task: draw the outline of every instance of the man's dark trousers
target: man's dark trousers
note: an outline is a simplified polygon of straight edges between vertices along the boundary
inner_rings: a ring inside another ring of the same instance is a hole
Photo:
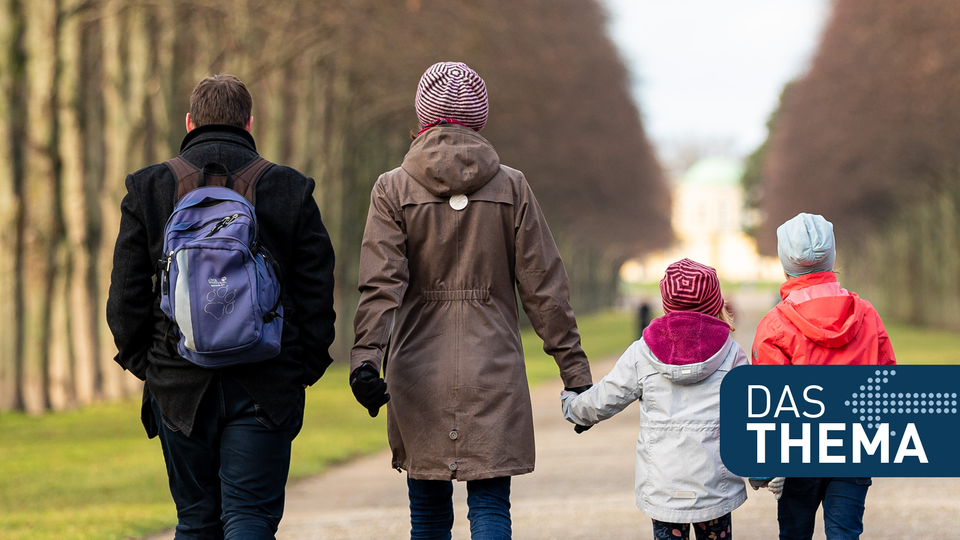
[[[289,466],[292,442],[302,426],[302,414],[293,414],[283,425],[277,426],[262,414],[259,407],[240,386],[227,377],[215,376],[200,403],[191,437],[187,437],[165,420],[156,403],[152,403],[166,462],[171,492],[177,507],[179,521],[175,538],[179,540],[256,540],[273,539],[283,512],[284,492]]]

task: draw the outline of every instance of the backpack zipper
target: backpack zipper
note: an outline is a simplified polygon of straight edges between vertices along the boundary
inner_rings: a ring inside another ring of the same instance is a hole
[[[162,259],[159,261],[165,265],[163,275],[161,281],[162,294],[166,296],[169,292],[168,278],[174,252],[175,251],[171,250],[165,259]]]
[[[237,213],[232,215],[222,218],[217,224],[206,236],[208,238],[212,236],[225,227],[234,221],[239,218],[239,214]]]

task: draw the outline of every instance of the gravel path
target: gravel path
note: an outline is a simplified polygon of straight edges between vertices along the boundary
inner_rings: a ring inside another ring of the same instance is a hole
[[[633,471],[638,412],[634,407],[578,436],[559,414],[559,382],[540,386],[533,393],[538,456],[536,472],[514,478],[512,500],[515,538],[523,540],[651,539],[651,522],[634,506]],[[404,539],[409,537],[405,476],[390,469],[390,453],[384,452],[343,465],[321,476],[288,486],[286,512],[278,534],[278,540]],[[868,495],[864,540],[922,537],[928,539],[957,539],[953,524],[960,513],[960,479],[910,479],[876,478]],[[776,507],[773,497],[763,490],[749,493],[748,501],[733,514],[734,529],[737,540],[777,538]],[[457,482],[455,493],[455,519],[454,539],[469,539],[464,487]],[[595,379],[610,371],[612,360],[594,364]],[[168,533],[149,540],[171,540],[173,535]],[[824,538],[821,526],[814,538]]]
[[[651,522],[634,505],[633,473],[639,410],[634,407],[578,436],[560,414],[559,394],[561,387],[559,381],[540,386],[532,392],[537,444],[537,471],[513,479],[512,510],[515,538],[522,540],[651,539]],[[338,467],[321,476],[288,486],[286,512],[278,534],[278,540],[409,539],[409,528],[405,476],[390,469],[390,452],[384,452]],[[876,478],[867,498],[864,540],[900,539],[904,538],[947,539],[960,538],[953,526],[960,513],[960,479],[914,479]],[[748,501],[733,514],[734,535],[738,540],[771,539],[777,538],[776,503],[768,491],[750,492]],[[749,292],[735,299],[741,329],[735,337],[748,348],[759,315],[771,306],[769,295],[750,296]],[[469,539],[464,485],[456,484],[454,539]],[[596,381],[612,368],[613,359],[593,364]],[[168,533],[148,540],[171,540],[173,535]],[[821,525],[813,538],[824,539]]]

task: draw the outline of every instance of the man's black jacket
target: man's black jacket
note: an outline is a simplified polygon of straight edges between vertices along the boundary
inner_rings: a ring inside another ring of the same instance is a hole
[[[279,265],[284,289],[282,299],[284,318],[280,356],[273,359],[216,370],[200,368],[176,354],[176,329],[159,308],[160,300],[152,285],[162,253],[163,229],[175,205],[176,178],[163,163],[143,168],[125,178],[127,193],[122,202],[120,231],[117,239],[106,317],[119,351],[116,361],[143,381],[169,423],[189,436],[192,430],[197,407],[210,382],[219,375],[233,379],[245,389],[272,422],[279,425],[293,413],[301,414],[304,401],[303,386],[315,383],[332,361],[328,349],[334,338],[334,253],[313,194],[315,182],[292,168],[275,165],[265,172],[256,186],[256,211],[261,241]],[[208,125],[194,129],[182,140],[180,157],[199,167],[217,162],[235,172],[257,157],[254,140],[247,131],[234,126]]]

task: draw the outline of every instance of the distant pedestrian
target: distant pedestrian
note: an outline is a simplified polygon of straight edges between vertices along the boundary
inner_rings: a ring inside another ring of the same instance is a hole
[[[647,328],[651,321],[651,307],[647,301],[642,301],[637,310],[637,339],[642,338],[643,331]]]
[[[569,284],[558,250],[531,188],[520,171],[501,165],[496,149],[478,133],[486,124],[488,108],[486,87],[479,75],[463,63],[443,62],[431,66],[420,79],[415,104],[421,128],[399,168],[383,174],[374,185],[361,250],[359,287],[361,296],[355,322],[356,339],[351,354],[351,386],[359,402],[374,415],[389,400],[387,423],[394,468],[408,472],[412,538],[451,539],[453,479],[466,482],[472,539],[510,539],[510,477],[533,471],[535,454],[532,412],[519,329],[516,292],[546,351],[556,359],[565,386],[585,390],[593,382],[569,299]],[[379,376],[384,363],[386,382]]]
[[[732,338],[733,321],[725,307],[716,270],[686,258],[669,265],[660,286],[665,315],[652,321],[640,340],[634,342],[620,358],[610,373],[585,393],[563,391],[562,400],[565,418],[579,426],[590,426],[613,416],[638,400],[641,415],[636,464],[636,504],[653,521],[654,537],[658,540],[688,538],[691,527],[698,540],[730,538],[732,531],[731,512],[747,500],[744,482],[725,468],[720,457],[719,426],[719,393],[722,380],[731,369],[748,363],[745,353]]]
[[[119,351],[115,361],[145,382],[141,417],[150,439],[159,435],[178,518],[176,539],[273,539],[282,515],[292,444],[302,425],[305,388],[318,380],[332,361],[328,351],[334,337],[333,281],[334,253],[314,198],[315,181],[290,168],[274,165],[258,156],[252,135],[252,97],[240,79],[228,74],[202,79],[191,94],[185,134],[178,158],[127,175],[106,315]],[[169,231],[165,226],[179,200],[178,211]],[[175,239],[176,251],[166,251],[164,244]],[[165,311],[174,304],[176,323]],[[236,364],[215,369],[204,365]],[[265,306],[251,304],[266,299]]]
[[[833,271],[836,254],[833,224],[819,215],[801,213],[777,228],[778,252],[787,280],[780,288],[781,302],[760,321],[752,348],[753,363],[779,365],[895,365],[894,352],[880,317],[871,304],[854,293],[841,288]],[[863,530],[862,520],[866,494],[872,482],[870,478],[778,478],[773,479],[768,487],[778,498],[778,517],[781,540],[810,539],[813,534],[817,510],[822,503],[827,540],[858,539]]]

